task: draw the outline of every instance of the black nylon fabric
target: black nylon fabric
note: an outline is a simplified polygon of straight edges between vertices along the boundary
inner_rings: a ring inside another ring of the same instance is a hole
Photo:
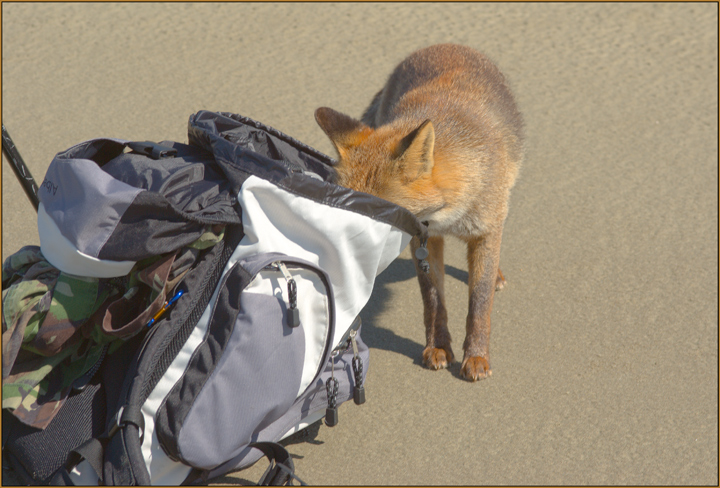
[[[101,168],[117,180],[144,191],[140,192],[126,211],[98,255],[99,259],[136,261],[174,250],[191,243],[201,236],[210,224],[240,224],[241,219],[235,207],[236,201],[230,182],[226,179],[210,153],[201,148],[164,140],[161,144],[177,150],[177,157],[155,160],[141,154],[125,153],[116,156]]]
[[[120,429],[110,440],[106,450],[103,469],[103,478],[104,484],[109,486],[124,485],[140,485],[144,486],[150,484],[149,476],[145,476],[143,481],[138,480],[135,474],[136,468],[130,457],[126,440],[132,436],[139,436],[138,430],[131,425],[127,425],[124,429]],[[143,465],[142,470],[146,471]],[[142,463],[142,456],[140,460]]]
[[[244,116],[223,112],[215,113],[207,111],[201,111],[189,118],[189,139],[208,150],[213,151],[212,139],[202,135],[217,134],[235,145],[259,156],[266,162],[272,161],[269,167],[288,162],[291,166],[285,169],[297,168],[315,173],[325,181],[332,181],[335,177],[335,160],[311,147],[271,127]]]
[[[235,217],[232,207],[236,201],[229,192],[229,185],[221,170],[214,160],[212,154],[197,147],[170,141],[163,141],[158,144],[177,150],[176,157],[154,160],[144,155],[133,153],[126,153],[114,158],[101,168],[116,179],[136,188],[140,188],[162,195],[174,208],[187,214],[199,214],[204,219],[223,221],[230,217]]]
[[[166,253],[190,244],[199,238],[205,230],[208,221],[196,221],[192,215],[185,214],[179,211],[162,195],[152,192],[141,192],[136,197],[132,204],[123,215],[109,238],[98,254],[98,259],[115,260],[127,260],[136,261]]]

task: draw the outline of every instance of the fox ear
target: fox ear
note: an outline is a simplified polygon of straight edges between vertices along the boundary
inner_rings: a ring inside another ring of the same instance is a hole
[[[434,165],[434,147],[435,137],[434,128],[430,120],[428,119],[400,141],[395,151],[395,155],[407,176],[412,180],[416,179],[425,174],[430,173]]]
[[[360,121],[327,107],[320,107],[315,112],[315,118],[319,126],[328,136],[336,148],[341,158],[345,156],[347,149],[355,144],[357,133],[365,127]]]

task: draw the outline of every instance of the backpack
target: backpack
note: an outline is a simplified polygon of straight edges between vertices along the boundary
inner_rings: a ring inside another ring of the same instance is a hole
[[[399,255],[413,237],[425,241],[427,229],[409,211],[379,198],[335,185],[333,159],[270,127],[241,115],[201,111],[189,118],[188,143],[93,139],[56,154],[39,189],[38,226],[40,247],[28,246],[6,260],[3,270],[3,452],[26,483],[172,485],[202,481],[247,467],[266,455],[271,462],[260,484],[287,484],[296,478],[291,458],[279,441],[323,419],[328,427],[338,424],[337,407],[352,398],[357,405],[365,401],[364,383],[369,365],[369,351],[361,337],[360,311],[370,297],[375,277]]]

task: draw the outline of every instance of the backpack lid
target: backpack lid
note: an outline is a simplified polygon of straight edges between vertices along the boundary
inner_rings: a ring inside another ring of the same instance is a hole
[[[190,117],[188,134],[190,143],[211,151],[235,189],[239,190],[248,175],[255,175],[291,192],[322,204],[361,214],[392,225],[412,236],[427,237],[427,226],[423,224],[407,209],[373,195],[352,190],[334,183],[336,160],[273,128],[244,116],[223,112],[201,111]]]

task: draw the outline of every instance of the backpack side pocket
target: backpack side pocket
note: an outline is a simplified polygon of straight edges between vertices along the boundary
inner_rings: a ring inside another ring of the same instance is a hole
[[[211,313],[207,332],[202,343],[195,349],[182,377],[175,385],[158,410],[155,420],[157,440],[170,458],[201,469],[211,469],[238,455],[253,439],[254,434],[281,417],[318,374],[326,356],[333,327],[332,295],[326,277],[308,265],[293,261],[282,254],[260,254],[235,263],[222,280]],[[287,270],[294,284],[296,306],[299,310],[299,323],[294,324],[287,319],[293,304]]]

